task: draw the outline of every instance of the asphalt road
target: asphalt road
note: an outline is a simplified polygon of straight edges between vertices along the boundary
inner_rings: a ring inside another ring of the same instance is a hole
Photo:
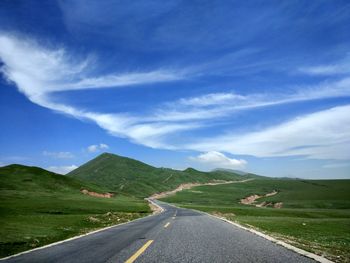
[[[147,217],[73,240],[4,260],[4,262],[31,262],[35,263],[46,262],[62,262],[66,263],[75,262],[111,262],[115,263],[122,262],[163,262],[198,262],[202,263],[229,262],[310,262],[314,261],[248,232],[223,221],[201,213],[186,209],[176,208],[157,201],[165,210],[162,214]]]

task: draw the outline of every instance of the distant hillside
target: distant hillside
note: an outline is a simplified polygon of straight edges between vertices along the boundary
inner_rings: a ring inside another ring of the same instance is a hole
[[[170,190],[176,188],[179,184],[192,182],[201,183],[217,180],[226,180],[224,181],[247,179],[255,175],[240,175],[232,172],[222,171],[202,172],[191,168],[181,171],[171,169],[154,167],[133,159],[119,156],[114,154],[104,153],[76,169],[68,174],[67,176],[89,181],[108,188],[114,191],[139,197],[147,197],[154,193]]]
[[[33,192],[38,191],[55,192],[68,191],[72,191],[79,192],[80,189],[83,188],[96,191],[105,191],[106,189],[91,183],[83,182],[81,180],[54,173],[38,167],[34,167],[21,165],[17,164],[12,164],[4,167],[0,167],[0,190],[24,190]]]

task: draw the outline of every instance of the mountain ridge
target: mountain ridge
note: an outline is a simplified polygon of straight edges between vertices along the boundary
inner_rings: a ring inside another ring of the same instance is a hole
[[[168,168],[158,168],[134,159],[110,153],[103,153],[67,174],[67,176],[89,181],[108,188],[113,191],[138,197],[147,197],[155,193],[174,189],[179,185],[183,183],[206,183],[211,181],[220,180],[225,181],[238,180],[250,178],[258,176],[252,174],[244,175],[240,175],[232,172],[222,171],[218,171],[204,172],[196,170],[192,168],[188,168],[182,171]]]

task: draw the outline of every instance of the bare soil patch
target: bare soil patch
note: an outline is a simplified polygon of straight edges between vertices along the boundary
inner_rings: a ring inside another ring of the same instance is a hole
[[[240,203],[246,205],[254,205],[257,207],[269,207],[278,208],[282,208],[283,204],[282,202],[272,203],[274,202],[266,202],[266,201],[256,204],[256,200],[260,199],[260,198],[273,196],[279,193],[275,190],[270,193],[268,193],[264,195],[260,195],[254,194],[256,195],[251,195],[240,200]]]
[[[102,198],[111,198],[115,195],[112,193],[99,193],[91,191],[89,191],[86,189],[82,189],[80,192],[83,194],[95,197]]]

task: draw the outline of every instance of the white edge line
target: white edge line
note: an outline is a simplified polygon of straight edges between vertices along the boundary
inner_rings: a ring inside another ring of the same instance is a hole
[[[138,218],[134,220],[110,226],[103,228],[84,234],[76,236],[63,240],[59,241],[49,244],[36,248],[28,250],[12,255],[2,258],[0,258],[0,261],[6,260],[12,258],[25,254],[33,252],[39,250],[54,246],[70,241],[84,237],[93,234],[103,231],[113,228],[140,220],[149,217],[153,216],[158,215],[164,211],[164,208],[163,208],[157,204],[151,199],[147,198],[144,199],[155,205],[161,209],[160,213],[156,213],[148,215],[144,217]]]
[[[235,226],[255,234],[268,240],[272,242],[282,246],[297,253],[315,260],[322,263],[335,263],[321,256],[315,254],[296,247],[283,241],[274,238],[268,235],[251,228],[248,228],[239,224],[235,222],[233,222],[225,218],[223,218],[216,216],[208,214],[209,215],[215,218],[220,219]]]
[[[187,209],[192,210],[212,217],[226,222],[244,230],[248,231],[259,236],[272,242],[276,244],[284,247],[303,256],[313,259],[318,262],[323,263],[334,263],[334,262],[323,257],[315,254],[296,247],[285,242],[280,240],[278,240],[268,235],[258,231],[252,228],[249,228],[241,225],[235,222],[233,222],[225,218],[220,217],[201,211],[193,209],[188,208],[184,208]],[[176,208],[181,208],[174,205],[175,204],[165,203]]]
[[[156,206],[160,209],[160,213],[164,212],[165,210],[165,209],[156,203],[155,203],[153,199],[149,198],[145,198],[145,200],[146,200],[150,203]],[[154,213],[157,214],[159,213]]]
[[[315,254],[296,247],[285,242],[276,239],[268,235],[251,228],[246,227],[239,224],[235,222],[233,222],[225,218],[220,217],[201,211],[193,209],[185,208],[186,209],[192,210],[212,217],[226,222],[244,230],[248,231],[259,236],[272,242],[276,244],[284,247],[303,256],[310,258],[318,262],[323,263],[336,263],[323,257]],[[169,204],[170,205],[176,207],[175,205]]]

